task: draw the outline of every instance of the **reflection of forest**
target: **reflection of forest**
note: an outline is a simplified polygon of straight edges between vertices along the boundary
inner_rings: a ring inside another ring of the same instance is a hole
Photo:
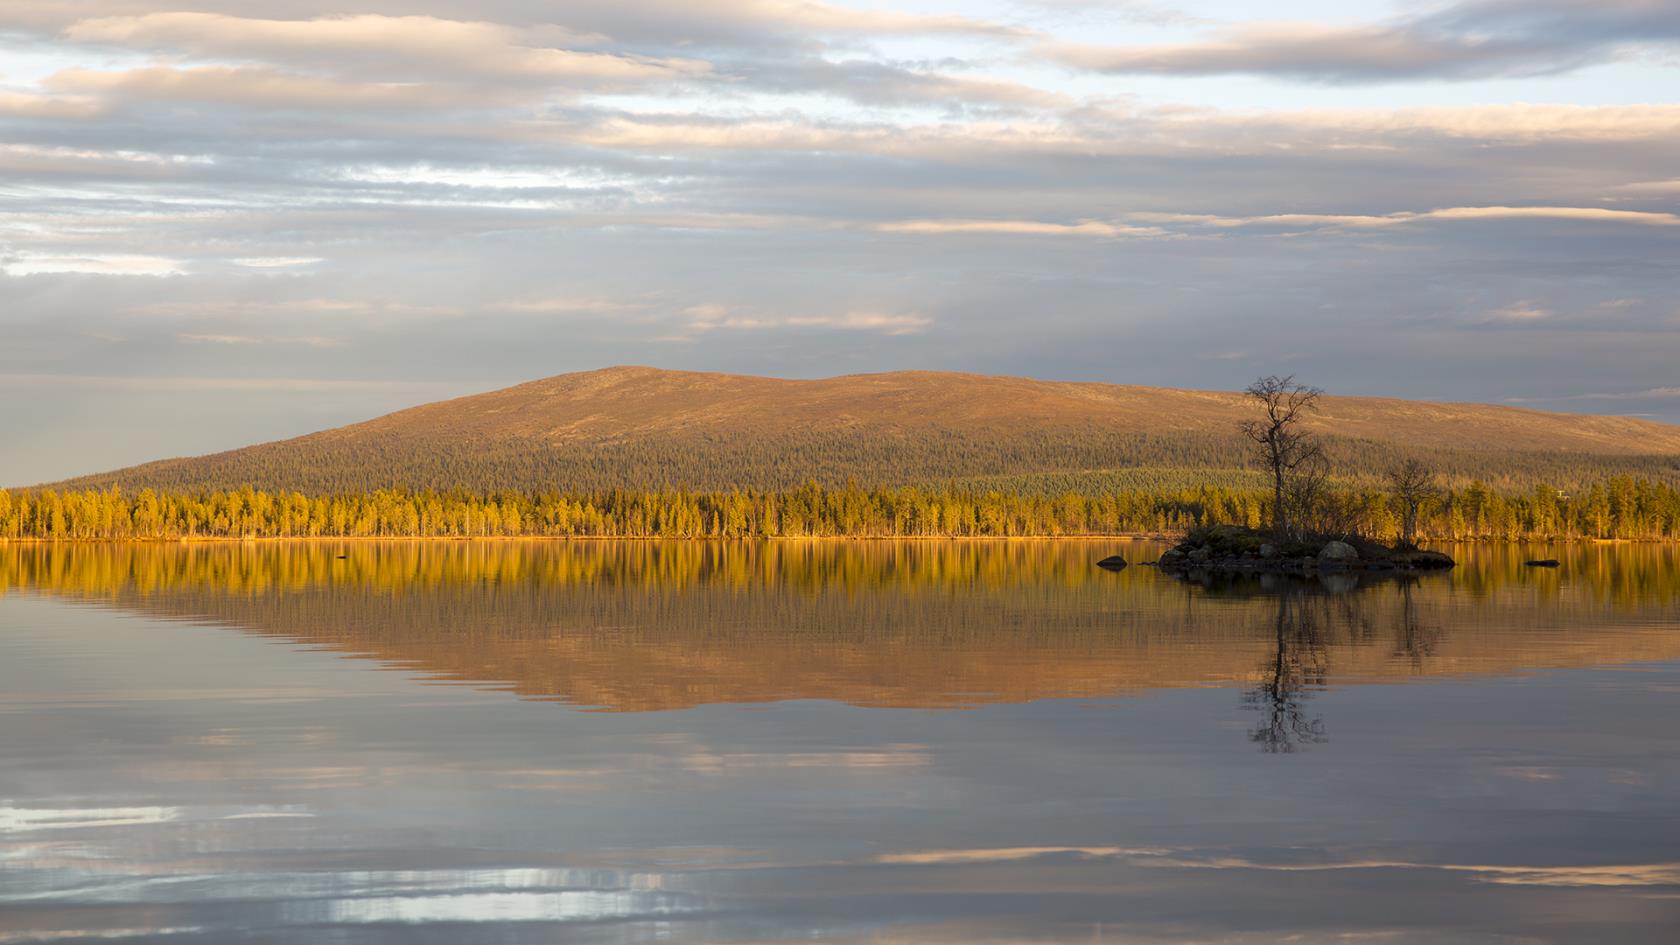
[[[437,677],[509,689],[521,695],[633,712],[713,703],[815,698],[878,706],[955,706],[1062,696],[1097,696],[1163,687],[1229,685],[1248,687],[1292,743],[1313,733],[1302,699],[1314,687],[1330,683],[1680,657],[1673,607],[1680,599],[1680,567],[1670,546],[1579,547],[1558,573],[1521,570],[1522,548],[1474,548],[1460,573],[1415,583],[1298,591],[1188,587],[1142,567],[1111,575],[1091,566],[1103,544],[1047,541],[1000,543],[845,543],[463,542],[210,545],[0,545],[0,591],[31,589],[160,617],[202,619],[369,658]],[[1134,543],[1127,556],[1150,561],[1159,549]]]

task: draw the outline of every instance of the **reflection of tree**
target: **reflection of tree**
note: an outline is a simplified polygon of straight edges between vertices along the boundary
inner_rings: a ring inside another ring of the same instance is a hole
[[[1250,733],[1250,739],[1268,753],[1292,753],[1301,745],[1325,742],[1326,737],[1322,720],[1308,714],[1303,704],[1313,690],[1324,686],[1327,672],[1324,635],[1310,598],[1303,588],[1289,587],[1278,593],[1275,621],[1275,648],[1272,659],[1265,665],[1263,681],[1246,695],[1245,701],[1262,713],[1262,721]]]
[[[1399,586],[1401,593],[1401,611],[1395,627],[1394,655],[1408,657],[1414,669],[1422,669],[1425,657],[1433,654],[1442,634],[1439,625],[1425,626],[1421,619],[1413,595],[1415,580],[1402,580]]]
[[[1375,642],[1378,627],[1393,619],[1393,656],[1408,659],[1415,670],[1422,670],[1426,658],[1434,653],[1444,634],[1439,624],[1425,623],[1415,596],[1416,577],[1396,576],[1371,582],[1351,574],[1326,574],[1306,579],[1267,575],[1257,582],[1231,583],[1224,590],[1237,593],[1260,591],[1275,597],[1274,650],[1262,670],[1262,681],[1245,695],[1245,703],[1264,714],[1263,719],[1250,733],[1251,740],[1268,753],[1291,753],[1303,746],[1328,741],[1322,719],[1308,712],[1305,703],[1314,691],[1325,687],[1328,677],[1328,643],[1362,645]],[[1376,585],[1385,586],[1392,580],[1399,591],[1399,610],[1392,615],[1372,606]]]

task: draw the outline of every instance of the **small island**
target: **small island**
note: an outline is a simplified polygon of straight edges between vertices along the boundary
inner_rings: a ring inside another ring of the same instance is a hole
[[[1317,409],[1322,390],[1295,383],[1293,377],[1260,377],[1244,394],[1260,408],[1261,417],[1240,424],[1244,436],[1254,444],[1273,485],[1269,529],[1229,524],[1207,524],[1191,530],[1183,540],[1163,554],[1154,565],[1169,574],[1258,573],[1312,574],[1352,571],[1396,573],[1447,570],[1456,562],[1443,552],[1419,549],[1415,541],[1420,508],[1439,490],[1434,472],[1418,459],[1409,459],[1390,470],[1386,478],[1402,517],[1399,539],[1392,547],[1363,536],[1326,488],[1330,477],[1323,450],[1311,433],[1300,426],[1305,415]],[[1112,558],[1099,562],[1099,566],[1116,571]]]
[[[1164,572],[1180,575],[1195,571],[1310,574],[1333,571],[1415,572],[1451,569],[1456,561],[1443,553],[1402,544],[1392,547],[1356,536],[1340,538],[1277,538],[1267,531],[1240,526],[1220,525],[1196,529],[1178,544],[1164,553],[1154,564]]]

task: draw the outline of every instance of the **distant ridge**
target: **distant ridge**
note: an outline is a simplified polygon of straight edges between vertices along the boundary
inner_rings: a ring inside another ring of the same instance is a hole
[[[487,393],[423,405],[345,427],[201,457],[169,459],[58,483],[57,487],[200,490],[242,486],[319,493],[388,487],[540,490],[672,486],[706,489],[791,487],[811,479],[826,483],[909,484],[975,480],[997,488],[1029,490],[1123,483],[1147,470],[1233,475],[1249,461],[1235,425],[1252,413],[1240,394],[934,372],[900,372],[805,380],[618,367],[547,378]],[[1329,396],[1311,425],[1323,434],[1341,472],[1373,476],[1404,455],[1422,455],[1450,476],[1514,485],[1543,482],[1560,486],[1622,472],[1673,479],[1680,459],[1680,426],[1627,418],[1550,413],[1512,407]]]

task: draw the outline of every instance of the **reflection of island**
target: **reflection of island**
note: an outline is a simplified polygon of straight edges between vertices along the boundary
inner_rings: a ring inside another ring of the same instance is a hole
[[[1328,641],[1339,638],[1369,644],[1384,624],[1392,628],[1391,658],[1404,661],[1416,675],[1427,675],[1442,640],[1441,624],[1424,618],[1418,599],[1420,582],[1439,578],[1393,573],[1325,573],[1313,575],[1260,574],[1236,575],[1200,571],[1174,575],[1180,580],[1200,587],[1208,595],[1228,599],[1244,598],[1273,601],[1274,609],[1270,619],[1272,650],[1260,668],[1258,682],[1244,694],[1246,704],[1262,713],[1262,720],[1249,735],[1267,753],[1291,753],[1304,746],[1328,740],[1324,719],[1308,711],[1307,703],[1315,692],[1326,688],[1331,677]],[[1382,605],[1383,595],[1391,595],[1398,600]]]
[[[1281,598],[1275,588],[1194,588],[1142,567],[1113,575],[1094,568],[1091,543],[651,543],[418,543],[0,546],[0,589],[29,589],[158,617],[205,620],[367,659],[417,674],[609,710],[636,711],[792,699],[827,699],[868,706],[954,707],[1067,696],[1094,697],[1171,687],[1236,686],[1263,694],[1268,730],[1297,739],[1313,730],[1301,697],[1321,684],[1680,657],[1680,635],[1650,616],[1680,600],[1674,569],[1659,570],[1632,584],[1649,598],[1601,598],[1592,584],[1536,586],[1514,565],[1507,576],[1473,560],[1454,577]],[[1398,628],[1393,641],[1373,628]]]

